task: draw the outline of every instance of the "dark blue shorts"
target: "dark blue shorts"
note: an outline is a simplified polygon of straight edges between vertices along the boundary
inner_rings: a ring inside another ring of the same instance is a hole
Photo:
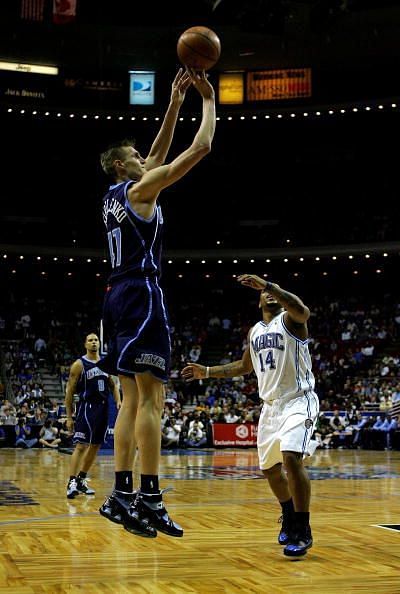
[[[158,284],[157,279],[143,278],[126,280],[110,287],[106,294],[103,309],[103,327],[108,349],[107,354],[98,364],[100,368],[110,374],[132,376],[138,373],[149,372],[163,382],[168,382],[171,352],[170,334],[168,316],[162,291]]]
[[[105,399],[104,401],[87,402],[83,401],[79,402],[75,423],[75,430],[73,438],[73,443],[94,444],[102,444],[105,440],[106,434],[108,427],[108,403]]]

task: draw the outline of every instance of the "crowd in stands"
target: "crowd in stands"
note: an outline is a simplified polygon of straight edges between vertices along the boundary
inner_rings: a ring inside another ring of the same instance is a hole
[[[391,448],[399,419],[392,411],[394,405],[400,404],[400,359],[395,347],[400,341],[400,305],[389,302],[378,307],[372,304],[361,307],[356,303],[343,304],[338,300],[312,308],[310,323],[310,349],[321,411],[315,436],[322,448],[333,447]],[[71,363],[82,354],[84,334],[96,327],[98,316],[95,311],[89,316],[86,302],[70,310],[60,311],[41,301],[22,304],[13,321],[7,320],[0,328],[0,341],[3,337],[1,364],[3,375],[0,387],[0,425],[15,426],[15,445],[21,447],[44,447],[71,446],[71,435],[66,428],[62,403],[53,401],[46,395],[41,378],[41,369],[45,368],[57,376],[64,391]],[[173,357],[162,422],[162,444],[164,448],[185,447],[203,447],[211,445],[211,424],[216,423],[257,423],[261,407],[255,376],[208,380],[186,384],[180,379],[180,371],[188,361],[210,364],[225,364],[240,358],[247,345],[248,331],[254,321],[234,310],[220,316],[219,310],[193,310],[188,306],[179,309],[179,315],[172,316]],[[12,341],[5,330],[13,326]]]

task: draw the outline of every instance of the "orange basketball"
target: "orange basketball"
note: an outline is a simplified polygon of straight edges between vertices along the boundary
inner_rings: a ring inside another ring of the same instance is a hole
[[[214,66],[220,57],[221,47],[219,38],[214,31],[204,26],[194,26],[184,31],[179,37],[177,45],[177,52],[180,62],[184,65],[197,70],[207,70]]]

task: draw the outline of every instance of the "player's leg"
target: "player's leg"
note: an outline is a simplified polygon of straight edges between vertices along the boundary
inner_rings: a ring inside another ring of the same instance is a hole
[[[139,395],[137,415],[135,429],[139,455],[141,479],[140,490],[129,514],[138,514],[141,520],[149,523],[152,527],[172,536],[183,536],[183,529],[171,520],[162,501],[162,492],[159,487],[159,467],[161,451],[161,426],[160,422],[164,397],[164,388],[163,383],[148,372],[136,375]],[[124,526],[129,530],[129,524]]]
[[[263,469],[262,471],[265,477],[268,480],[270,488],[280,503],[282,510],[281,520],[282,524],[280,532],[278,536],[278,543],[285,546],[289,541],[289,535],[294,523],[294,507],[287,477],[283,469],[282,463],[278,463],[268,469]]]
[[[79,467],[79,472],[77,476],[77,488],[79,492],[88,495],[94,495],[95,491],[87,485],[87,475],[95,460],[98,452],[100,448],[100,444],[89,444],[83,456],[81,463]]]
[[[280,521],[282,521],[281,528],[278,537],[278,543],[285,546],[289,541],[289,533],[293,526],[294,521],[293,519],[294,511],[293,504],[287,478],[282,466],[283,459],[280,447],[280,422],[275,410],[275,405],[264,403],[258,424],[257,441],[258,455],[260,468],[267,479],[272,491],[277,498],[281,506],[282,514]]]
[[[78,484],[77,479],[78,473],[85,455],[88,448],[88,444],[76,443],[74,451],[71,457],[70,464],[70,475],[67,487],[67,498],[72,499],[79,495]]]
[[[118,414],[114,430],[114,448],[115,480],[114,489],[112,493],[100,508],[101,515],[116,523],[125,525],[126,516],[130,506],[137,496],[133,488],[133,475],[132,471],[136,450],[135,427],[139,397],[137,385],[134,378],[120,375],[119,377],[122,393],[122,404]],[[129,522],[132,524],[131,532],[142,536],[155,537],[156,531],[143,523],[137,518]]]
[[[295,522],[295,531],[291,533],[289,541],[284,550],[285,555],[292,556],[299,556],[304,555],[313,543],[310,525],[310,505],[311,491],[310,480],[307,472],[303,464],[303,454],[298,452],[284,451],[283,453],[284,463],[287,473],[290,492],[292,493],[295,512],[294,514]]]

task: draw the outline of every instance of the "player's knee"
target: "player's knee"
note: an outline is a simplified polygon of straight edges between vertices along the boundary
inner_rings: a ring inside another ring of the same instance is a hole
[[[268,478],[272,478],[281,474],[282,463],[278,463],[273,466],[267,469],[263,469],[262,471],[265,477]]]
[[[289,472],[291,471],[295,471],[300,467],[302,466],[302,454],[297,452],[285,451],[287,452],[283,452],[283,458],[285,467]]]

